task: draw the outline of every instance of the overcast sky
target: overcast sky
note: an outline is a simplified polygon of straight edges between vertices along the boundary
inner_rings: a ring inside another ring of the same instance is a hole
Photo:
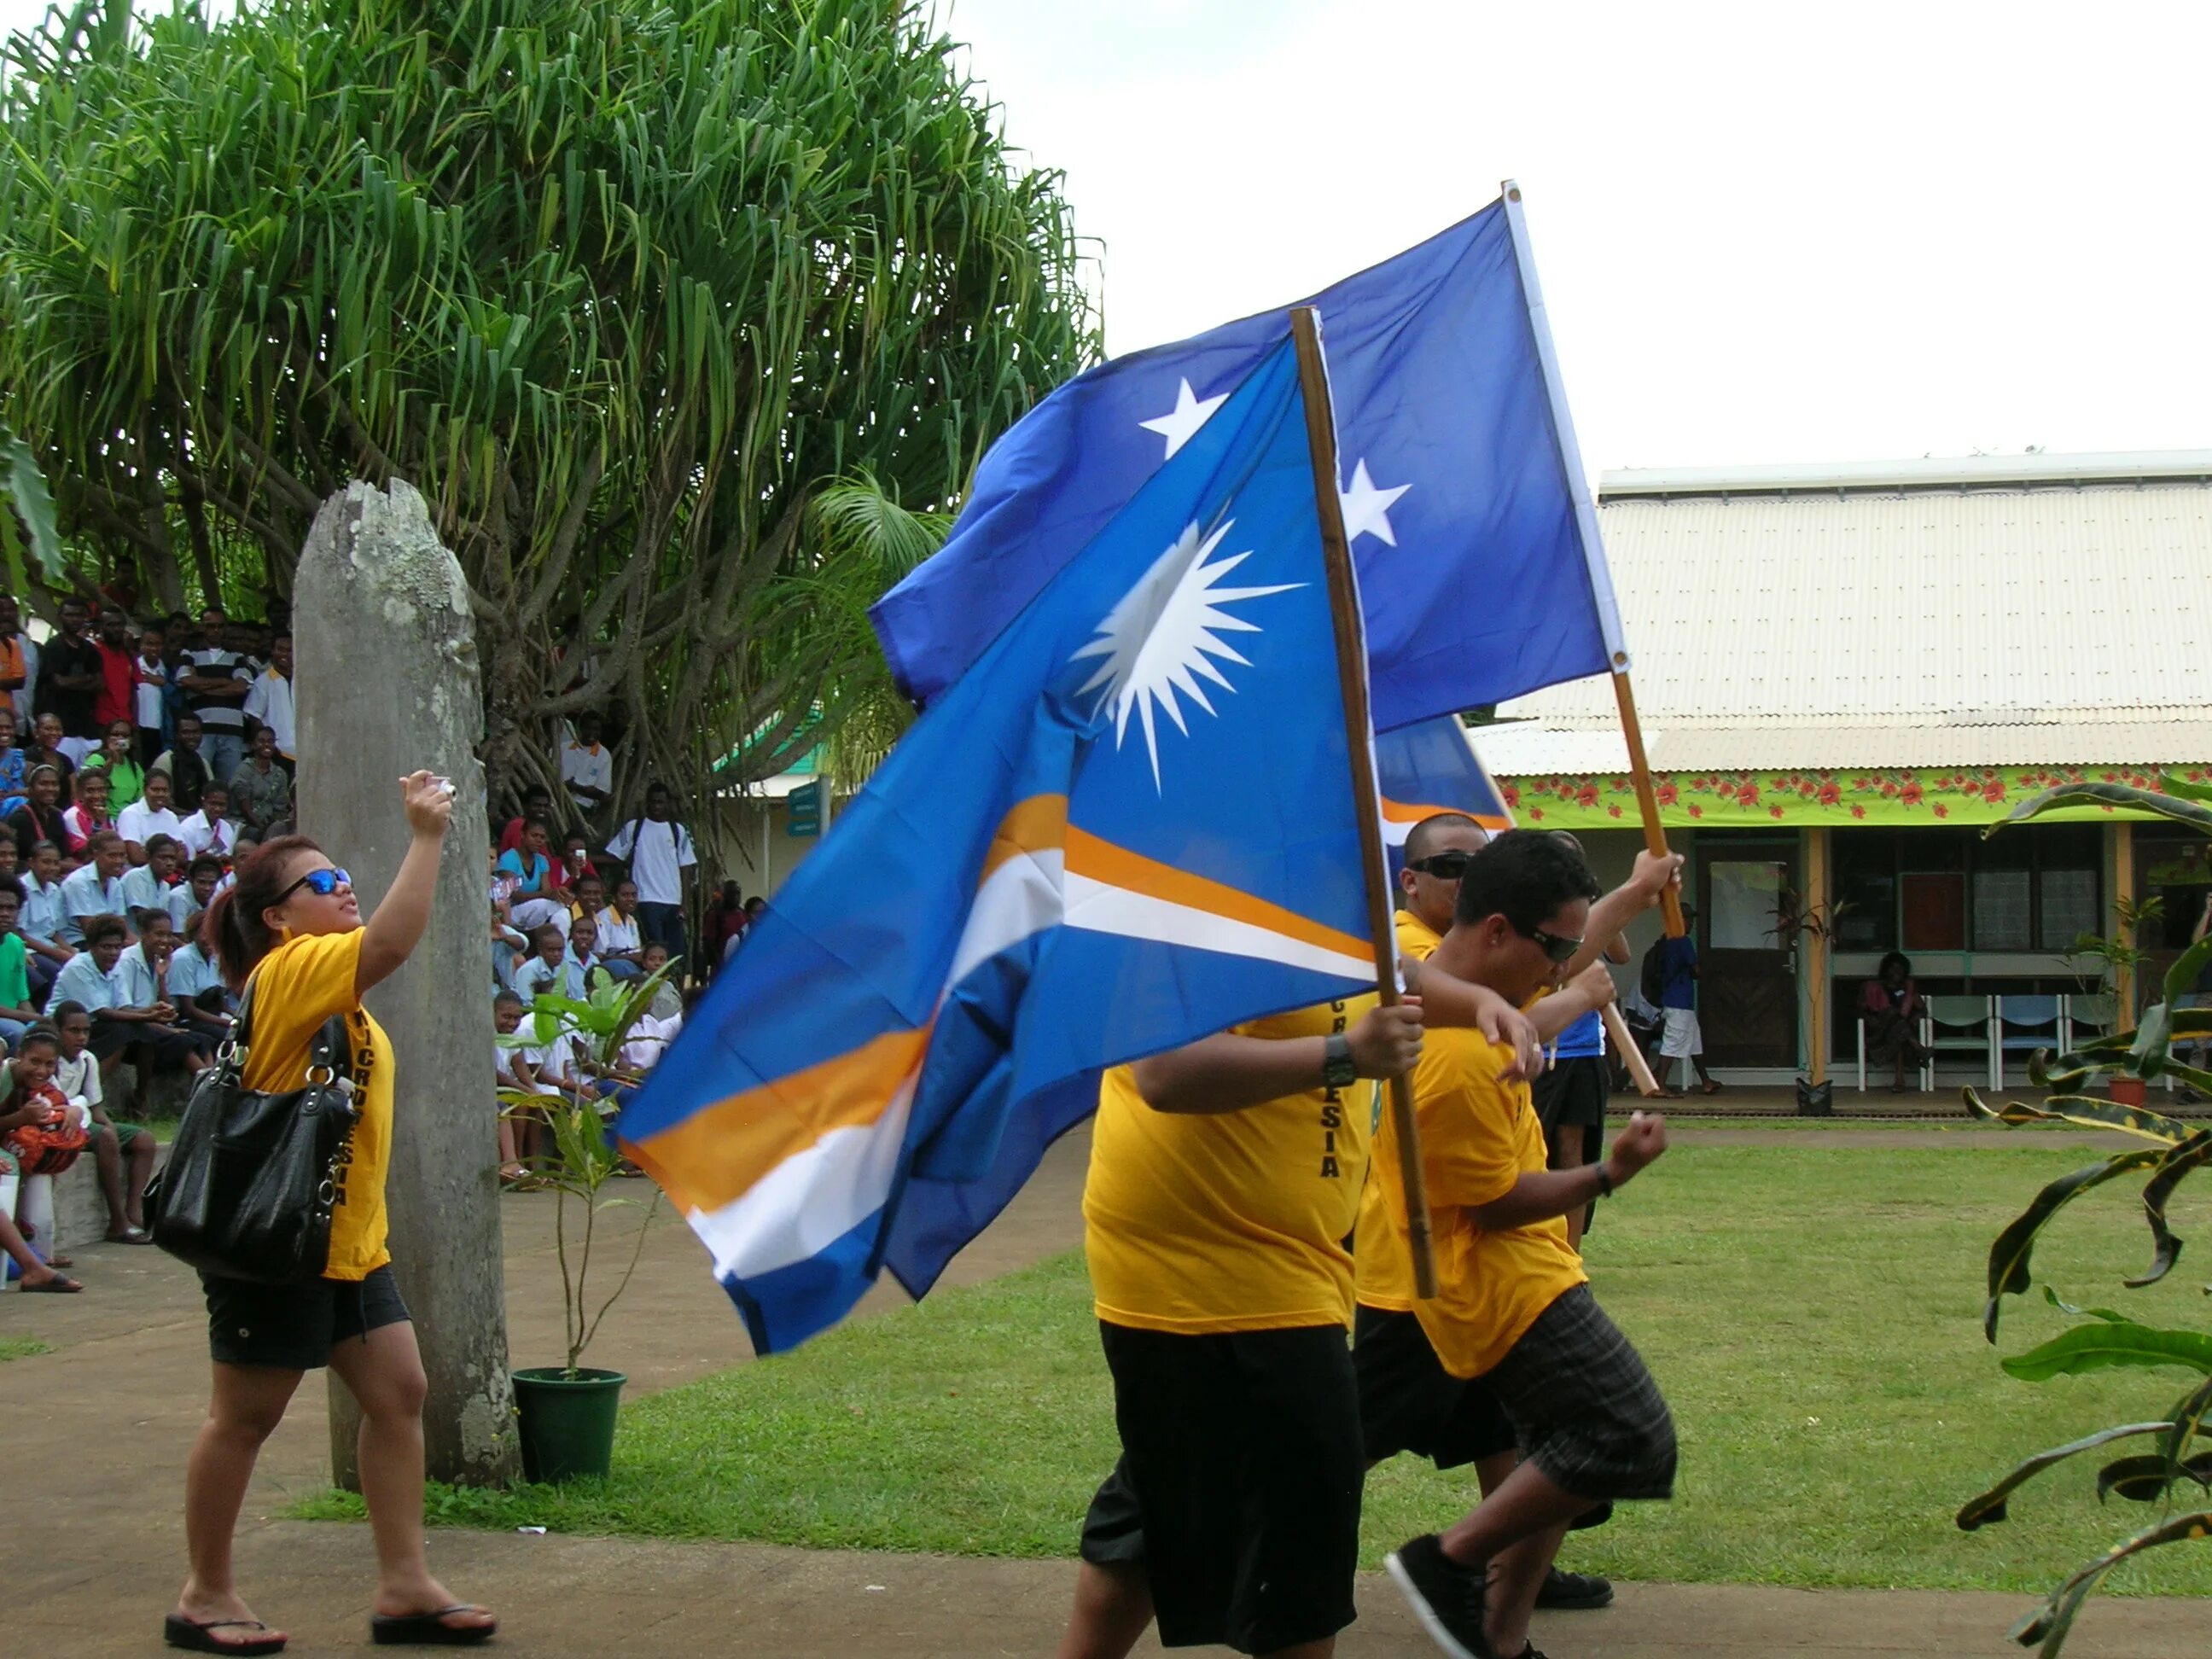
[[[1165,341],[1311,291],[1486,205],[1504,176],[1520,179],[1585,459],[1591,468],[1901,457],[1990,451],[2212,447],[2212,217],[2203,185],[2212,6],[1854,2],[1838,6],[1489,3],[1486,0],[936,0],[1019,145],[1066,173],[1079,230],[1094,240],[1110,350]],[[0,0],[0,25],[36,15],[35,0]]]

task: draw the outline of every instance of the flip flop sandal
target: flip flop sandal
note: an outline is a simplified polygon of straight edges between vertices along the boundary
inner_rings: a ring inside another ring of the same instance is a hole
[[[479,1626],[454,1626],[443,1622],[451,1614],[483,1611],[474,1604],[456,1604],[434,1612],[402,1615],[373,1615],[371,1627],[374,1644],[473,1645],[487,1641],[496,1632],[497,1622]]]
[[[225,1629],[243,1628],[267,1632],[268,1626],[256,1620],[227,1620],[200,1622],[172,1613],[165,1618],[164,1639],[169,1646],[187,1650],[233,1655],[268,1655],[283,1651],[288,1639],[285,1636],[269,1635],[235,1642],[222,1641],[210,1632]]]
[[[62,1255],[56,1255],[43,1258],[49,1267],[58,1269],[73,1267],[75,1264],[73,1257]]]
[[[153,1242],[149,1234],[141,1228],[131,1227],[119,1232],[110,1232],[105,1235],[105,1243],[137,1246],[150,1246]]]
[[[21,1282],[18,1286],[19,1293],[77,1293],[84,1290],[82,1284],[58,1272],[52,1279],[36,1282]]]

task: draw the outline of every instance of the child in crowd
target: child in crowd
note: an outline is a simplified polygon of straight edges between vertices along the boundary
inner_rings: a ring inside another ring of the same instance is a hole
[[[40,1019],[34,1004],[28,971],[29,951],[18,929],[23,894],[21,884],[12,877],[0,877],[0,1038],[11,1051],[18,1047],[26,1031]]]
[[[0,1139],[21,1179],[14,1213],[15,1224],[23,1240],[52,1239],[52,1177],[71,1168],[91,1138],[85,1122],[52,1084],[58,1045],[52,1033],[42,1028],[26,1035],[9,1068],[11,1087],[6,1102],[0,1104]],[[73,1267],[72,1260],[54,1251],[50,1243],[40,1252],[52,1268]]]
[[[566,941],[562,929],[552,923],[539,925],[531,935],[532,954],[514,971],[513,989],[528,1003],[543,992],[582,1000],[582,991],[566,957]]]
[[[62,1095],[85,1111],[103,1193],[109,1212],[107,1242],[140,1245],[152,1243],[143,1226],[143,1197],[158,1149],[152,1133],[141,1125],[116,1125],[106,1105],[100,1067],[88,1048],[92,1026],[90,1013],[80,1004],[64,1000],[50,1012],[58,1048],[52,1084]]]

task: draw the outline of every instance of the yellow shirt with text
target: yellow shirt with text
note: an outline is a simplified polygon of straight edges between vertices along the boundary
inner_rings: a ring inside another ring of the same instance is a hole
[[[1393,1232],[1383,1189],[1386,1184],[1396,1192],[1397,1212],[1402,1220],[1405,1210],[1395,1126],[1388,1110],[1378,1113],[1368,1182],[1361,1196],[1355,1246],[1356,1300],[1359,1304],[1389,1311],[1409,1312],[1414,1308],[1415,1294],[1410,1254],[1402,1224]],[[1441,944],[1441,937],[1412,913],[1401,909],[1395,915],[1396,939],[1401,957],[1425,962]]]
[[[332,1016],[344,1015],[351,1042],[358,1119],[337,1167],[337,1195],[332,1215],[326,1279],[357,1281],[389,1261],[385,1188],[390,1158],[394,1097],[393,1054],[386,1032],[361,1006],[356,988],[363,930],[293,937],[269,953],[252,973],[251,1045],[241,1080],[250,1091],[277,1092],[303,1088],[315,1036]]]
[[[1571,1244],[1565,1217],[1495,1231],[1481,1229],[1471,1212],[1510,1193],[1522,1174],[1547,1169],[1546,1146],[1528,1083],[1498,1081],[1510,1057],[1473,1029],[1440,1028],[1425,1033],[1423,1057],[1413,1072],[1417,1112],[1434,1237],[1439,1295],[1412,1306],[1445,1370],[1460,1377],[1479,1376],[1496,1365],[1553,1300],[1588,1279],[1581,1259]],[[1406,1205],[1398,1182],[1383,1188],[1395,1243],[1406,1251]]]
[[[1204,1115],[1160,1112],[1139,1095],[1130,1066],[1109,1071],[1102,1083],[1084,1202],[1085,1246],[1098,1318],[1117,1325],[1188,1335],[1350,1323],[1352,1261],[1346,1249],[1365,1178],[1375,1109],[1373,1084],[1362,1079],[1341,1090],[1316,1087],[1237,1111]],[[1243,1023],[1231,1029],[1239,1036],[1279,1040],[1340,1033],[1376,1004],[1372,994]]]

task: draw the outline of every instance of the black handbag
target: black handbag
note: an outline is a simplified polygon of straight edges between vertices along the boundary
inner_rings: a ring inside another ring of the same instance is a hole
[[[360,1114],[352,1100],[351,1045],[344,1016],[334,1016],[315,1036],[305,1087],[273,1095],[245,1089],[241,1074],[250,1050],[253,987],[248,982],[232,1034],[194,1083],[166,1163],[145,1192],[145,1217],[153,1243],[206,1274],[266,1284],[304,1283],[322,1277],[327,1268],[337,1172]]]

